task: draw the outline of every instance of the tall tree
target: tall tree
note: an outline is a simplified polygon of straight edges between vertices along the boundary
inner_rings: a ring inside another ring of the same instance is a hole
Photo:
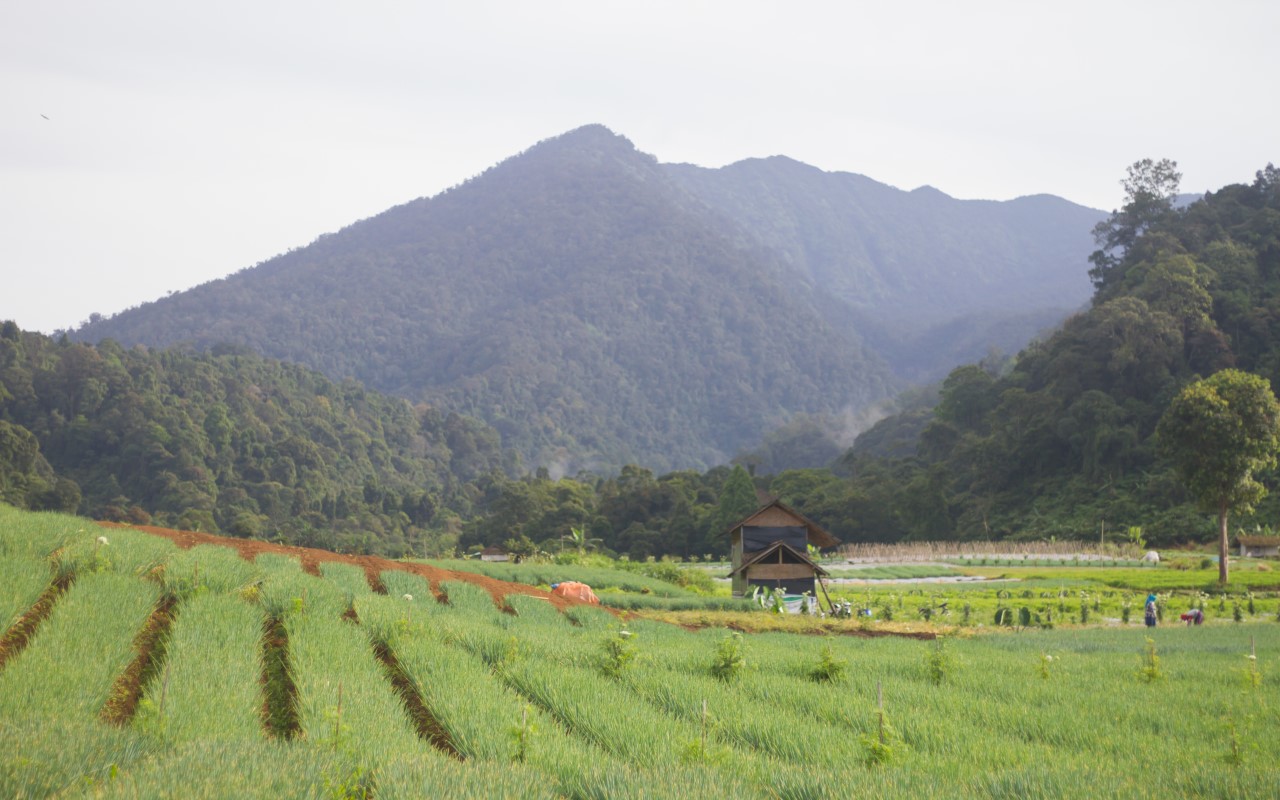
[[[709,533],[712,538],[723,534],[733,525],[758,508],[760,504],[758,500],[752,480],[746,469],[739,464],[735,466],[729,475],[721,492],[716,510],[711,516]]]
[[[1149,158],[1136,162],[1128,168],[1126,178],[1120,182],[1126,194],[1124,206],[1096,225],[1092,232],[1099,249],[1088,258],[1094,266],[1088,272],[1095,286],[1102,288],[1126,251],[1160,218],[1171,211],[1179,189],[1181,173],[1177,171],[1177,162],[1169,159],[1154,160]]]
[[[1280,406],[1267,381],[1258,376],[1229,368],[1186,387],[1167,409],[1156,429],[1161,451],[1172,461],[1190,492],[1205,509],[1218,513],[1220,569],[1218,578],[1224,585],[1228,579],[1228,515],[1233,510],[1247,511],[1266,495],[1266,488],[1253,477],[1256,472],[1276,466],[1280,445]]]

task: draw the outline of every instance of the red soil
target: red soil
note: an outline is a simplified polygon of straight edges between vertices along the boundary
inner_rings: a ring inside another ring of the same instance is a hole
[[[158,654],[159,641],[167,632],[173,621],[177,602],[176,597],[168,596],[161,600],[144,626],[135,639],[136,657],[116,681],[108,701],[100,713],[101,720],[110,724],[124,725],[133,719],[145,689],[147,679],[153,676],[153,664]]]
[[[70,573],[54,580],[31,608],[14,622],[8,631],[0,633],[0,670],[8,660],[18,655],[26,646],[43,620],[48,617],[57,601],[69,587],[74,578]]]
[[[320,575],[319,565],[324,562],[336,562],[354,565],[363,568],[371,587],[381,586],[380,573],[385,570],[399,570],[420,576],[429,581],[433,592],[439,597],[440,581],[456,581],[472,583],[486,590],[501,609],[510,608],[504,598],[509,594],[529,595],[545,599],[561,611],[582,603],[526,585],[497,580],[476,574],[452,571],[424,564],[401,562],[375,556],[345,555],[317,549],[276,544],[253,540],[219,536],[210,534],[120,523],[100,522],[103,527],[128,528],[167,538],[186,550],[201,544],[235,548],[241,557],[251,561],[262,553],[276,553],[299,558],[305,571],[314,575]]]

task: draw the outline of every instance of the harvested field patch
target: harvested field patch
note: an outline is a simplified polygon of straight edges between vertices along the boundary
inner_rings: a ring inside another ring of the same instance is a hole
[[[114,684],[110,697],[100,713],[102,720],[110,724],[125,725],[133,718],[148,684],[155,678],[164,662],[167,634],[176,614],[177,598],[171,594],[162,598],[135,639],[136,656]]]
[[[283,620],[271,617],[264,622],[262,670],[263,700],[262,713],[265,730],[270,737],[280,739],[292,739],[300,732],[300,722],[297,707],[297,691],[289,669],[288,636]]]
[[[465,757],[458,751],[447,732],[427,706],[420,692],[412,679],[402,667],[391,648],[386,643],[375,642],[373,646],[375,655],[383,667],[390,682],[403,703],[419,738],[429,742],[435,748],[460,761]]]
[[[3,669],[8,660],[16,656],[25,648],[43,620],[49,616],[58,600],[67,590],[74,580],[74,573],[66,573],[54,579],[33,606],[16,621],[0,639],[0,669]]]
[[[441,581],[464,581],[480,587],[489,593],[500,608],[504,607],[506,595],[513,593],[532,594],[542,597],[561,610],[581,603],[528,586],[486,577],[482,575],[445,569],[421,563],[403,562],[380,557],[340,554],[316,549],[291,546],[190,531],[181,531],[151,526],[139,526],[120,523],[100,522],[103,527],[130,528],[166,538],[182,548],[187,549],[203,544],[233,548],[244,558],[251,561],[263,553],[276,553],[301,560],[304,571],[314,575],[319,575],[319,563],[330,561],[355,565],[364,569],[369,577],[371,588],[381,584],[380,573],[385,570],[398,570],[421,576],[429,581],[435,593]]]

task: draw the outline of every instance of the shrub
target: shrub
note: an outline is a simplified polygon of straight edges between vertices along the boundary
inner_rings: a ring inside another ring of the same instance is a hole
[[[628,630],[619,630],[603,642],[601,659],[599,664],[601,673],[607,677],[616,678],[624,672],[634,659],[637,651],[634,642],[634,635]]]
[[[743,652],[744,647],[742,633],[734,632],[721,640],[710,667],[711,675],[726,682],[731,681],[745,668],[746,662]]]
[[[1160,662],[1157,652],[1156,645],[1153,639],[1147,637],[1145,648],[1142,655],[1138,676],[1143,682],[1151,683],[1164,679],[1164,674],[1160,666]]]
[[[955,669],[955,660],[947,648],[944,637],[939,636],[935,640],[926,657],[927,674],[930,682],[937,686],[945,682]]]
[[[830,644],[825,644],[819,662],[809,673],[809,677],[816,682],[832,683],[843,679],[847,666],[847,662],[836,657]]]

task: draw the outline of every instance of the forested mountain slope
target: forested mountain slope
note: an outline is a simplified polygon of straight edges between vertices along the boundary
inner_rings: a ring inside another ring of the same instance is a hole
[[[336,383],[311,370],[244,352],[203,354],[123,348],[111,341],[95,347],[20,331],[11,321],[0,326],[0,500],[22,507],[76,511],[98,518],[286,540],[293,543],[390,554],[448,551],[457,541],[460,515],[470,515],[478,478],[515,467],[500,450],[498,433],[476,421],[375,393],[352,381]]]
[[[1186,206],[1177,205],[1177,175],[1170,164],[1135,164],[1138,192],[1097,230],[1103,248],[1094,254],[1091,274],[1097,286],[1091,309],[1068,320],[1053,336],[1026,349],[1004,372],[969,365],[953,371],[943,384],[937,409],[923,417],[919,410],[883,421],[859,439],[844,461],[855,477],[818,498],[811,496],[805,509],[846,537],[871,539],[1078,535],[1141,526],[1149,539],[1166,542],[1208,535],[1211,527],[1191,504],[1170,465],[1159,457],[1154,429],[1172,398],[1189,382],[1231,366],[1259,375],[1280,386],[1280,172],[1268,165],[1250,185],[1231,185]],[[1254,517],[1237,520],[1238,525],[1275,524],[1275,496]],[[914,454],[902,458],[903,442],[915,438]],[[1263,480],[1274,488],[1277,475],[1265,475]]]
[[[1020,306],[1016,285],[1038,293],[1048,274],[1067,269],[1057,255],[1040,266],[1029,264],[1077,235],[1091,223],[1078,208],[1035,197],[1014,204],[961,204],[929,189],[907,194],[881,186],[854,206],[848,186],[874,183],[841,175],[831,189],[801,181],[759,191],[749,183],[716,191],[753,193],[779,213],[773,221],[735,211],[686,169],[664,166],[601,126],[589,126],[544,142],[437,197],[410,202],[238,274],[90,324],[73,334],[76,339],[162,346],[185,342],[202,349],[226,342],[318,369],[335,378],[352,377],[371,387],[484,419],[531,465],[607,471],[633,461],[658,469],[719,464],[793,416],[865,409],[890,395],[899,384],[866,337],[875,337],[884,353],[928,349],[928,327],[943,320],[940,300],[963,283],[974,291],[953,297],[953,317],[978,313],[978,331],[996,307],[1024,315],[1022,327],[998,343],[972,329],[948,340],[964,355],[994,344],[1015,345],[1074,301],[1072,293],[1053,283],[1058,308],[1042,318],[1039,293],[1028,307]],[[812,229],[790,238],[775,232],[789,220],[815,220]],[[829,194],[810,199],[821,206],[849,205],[821,216],[804,202],[810,187]],[[884,219],[900,207],[914,207],[911,219],[896,227]],[[853,225],[865,216],[876,224],[863,245]],[[1045,248],[1022,247],[1047,227],[1055,231]],[[1070,273],[1080,283],[1087,247],[1080,246]],[[1047,204],[1052,221],[1032,221],[1030,208]],[[976,224],[990,210],[1005,222]],[[939,368],[936,363],[903,370],[909,375]]]
[[[742,161],[714,171],[684,164],[665,167],[693,195],[725,215],[766,246],[780,253],[792,274],[834,301],[822,308],[831,318],[856,327],[900,375],[914,379],[940,378],[956,364],[981,358],[991,346],[1014,353],[1042,329],[1052,327],[1085,303],[1090,293],[1086,256],[1092,250],[1089,232],[1105,213],[1044,194],[1002,202],[954,199],[928,186],[906,192],[857,174],[825,172],[783,156]]]

